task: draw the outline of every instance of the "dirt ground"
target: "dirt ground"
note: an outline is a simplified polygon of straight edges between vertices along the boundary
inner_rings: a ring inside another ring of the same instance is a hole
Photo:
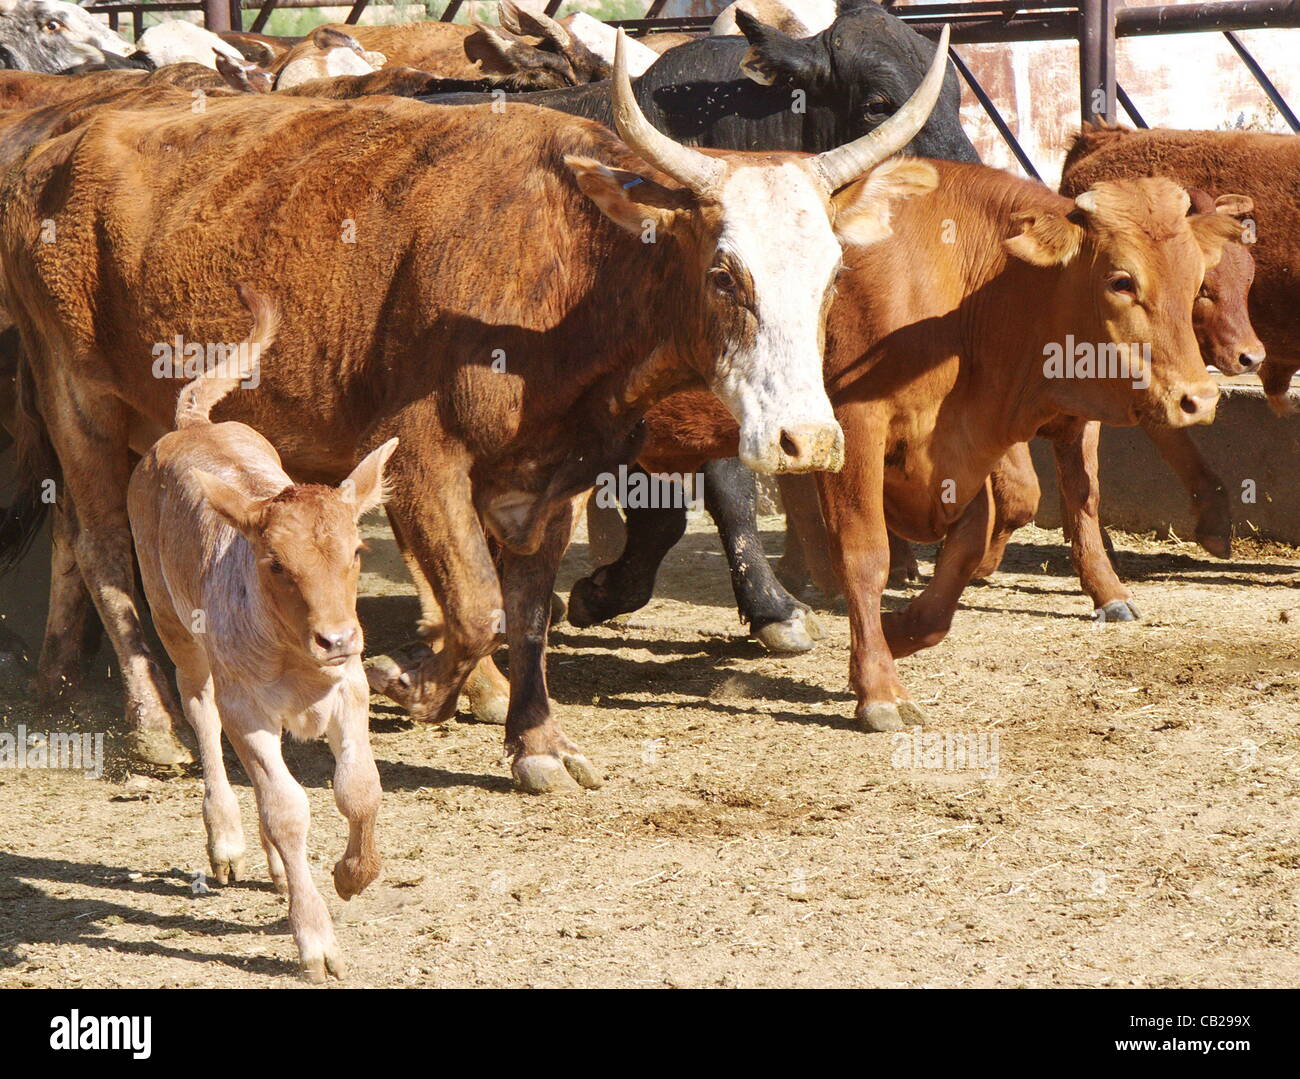
[[[715,536],[703,517],[669,558],[655,601],[642,612],[597,629],[556,628],[550,663],[551,691],[563,726],[608,776],[603,790],[532,798],[514,792],[500,757],[501,728],[462,721],[419,727],[376,698],[371,717],[385,798],[380,819],[385,875],[362,896],[343,904],[329,883],[347,829],[331,803],[329,754],[323,743],[286,747],[313,805],[311,852],[320,887],[335,915],[353,986],[1290,986],[1300,981],[1298,798],[1300,791],[1300,565],[1293,552],[1257,547],[1218,563],[1190,545],[1116,536],[1144,623],[1094,627],[1057,531],[1024,530],[993,583],[971,588],[947,642],[902,663],[902,674],[931,717],[927,732],[997,735],[997,765],[979,771],[903,766],[913,743],[854,729],[847,683],[848,627],[841,609],[820,615],[827,636],[809,656],[776,659],[742,636]],[[58,716],[36,712],[20,674],[0,674],[1,728],[110,730],[105,778],[0,769],[0,986],[291,987],[300,985],[283,902],[266,882],[249,785],[230,757],[249,837],[251,881],[191,896],[190,876],[206,867],[198,772],[129,776],[114,747],[121,730],[115,680],[100,678]],[[416,611],[390,540],[376,536],[361,608],[372,652],[403,642]],[[562,592],[588,566],[581,536],[561,575]],[[780,551],[779,520],[763,519],[769,551]]]

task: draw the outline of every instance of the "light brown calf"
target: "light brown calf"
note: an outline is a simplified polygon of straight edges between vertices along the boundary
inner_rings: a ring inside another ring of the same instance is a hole
[[[237,802],[224,768],[220,736],[223,728],[254,786],[263,845],[274,884],[289,896],[289,919],[305,976],[316,983],[343,971],[328,910],[312,879],[306,846],[309,816],[306,794],[287,770],[280,750],[283,730],[302,740],[327,737],[335,758],[334,797],[349,826],[348,849],[334,868],[335,888],[347,900],[376,879],[381,865],[373,836],[381,789],[368,738],[368,689],[361,665],[362,635],[355,608],[361,548],[356,521],[382,501],[382,468],[398,442],[394,438],[369,454],[338,488],[292,483],[272,445],[244,423],[211,423],[208,411],[253,369],[237,362],[233,374],[219,366],[186,386],[177,401],[176,430],[155,443],[133,472],[128,491],[128,511],[145,590],[159,636],[176,666],[176,679],[185,715],[198,739],[206,786],[203,808],[212,873],[221,885],[244,875],[244,841]],[[276,317],[269,300],[241,289],[241,296],[254,312],[254,328],[240,350],[254,359],[274,336]]]

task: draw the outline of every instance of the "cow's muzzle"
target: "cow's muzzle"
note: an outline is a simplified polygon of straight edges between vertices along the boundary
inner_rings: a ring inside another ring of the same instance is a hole
[[[802,420],[775,425],[765,436],[748,437],[742,429],[739,454],[743,462],[754,471],[768,474],[825,471],[839,472],[844,462],[844,438],[840,426],[832,420]]]

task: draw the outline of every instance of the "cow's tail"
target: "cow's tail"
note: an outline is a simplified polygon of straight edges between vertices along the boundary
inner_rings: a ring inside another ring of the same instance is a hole
[[[179,394],[174,424],[178,430],[208,423],[211,409],[241,383],[256,380],[262,352],[271,345],[278,327],[279,313],[270,298],[239,283],[236,288],[241,300],[253,315],[253,324],[248,336],[234,350],[234,355],[221,360],[185,386]]]
[[[12,431],[16,452],[18,485],[13,502],[0,512],[0,573],[10,569],[20,561],[41,529],[61,482],[60,466],[40,412],[28,357],[20,346],[16,362],[16,395]]]

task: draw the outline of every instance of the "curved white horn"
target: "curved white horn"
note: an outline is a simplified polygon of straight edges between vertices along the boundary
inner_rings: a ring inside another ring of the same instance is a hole
[[[814,162],[814,167],[831,193],[863,176],[875,166],[907,145],[924,126],[940,94],[946,72],[950,28],[946,24],[941,33],[932,63],[923,81],[905,104],[892,116],[873,131],[849,143],[818,155]]]
[[[620,28],[617,35],[612,86],[613,119],[616,131],[626,144],[646,161],[700,195],[706,195],[721,182],[725,169],[721,162],[675,141],[655,128],[644,115],[633,94],[627,70],[624,31]]]

